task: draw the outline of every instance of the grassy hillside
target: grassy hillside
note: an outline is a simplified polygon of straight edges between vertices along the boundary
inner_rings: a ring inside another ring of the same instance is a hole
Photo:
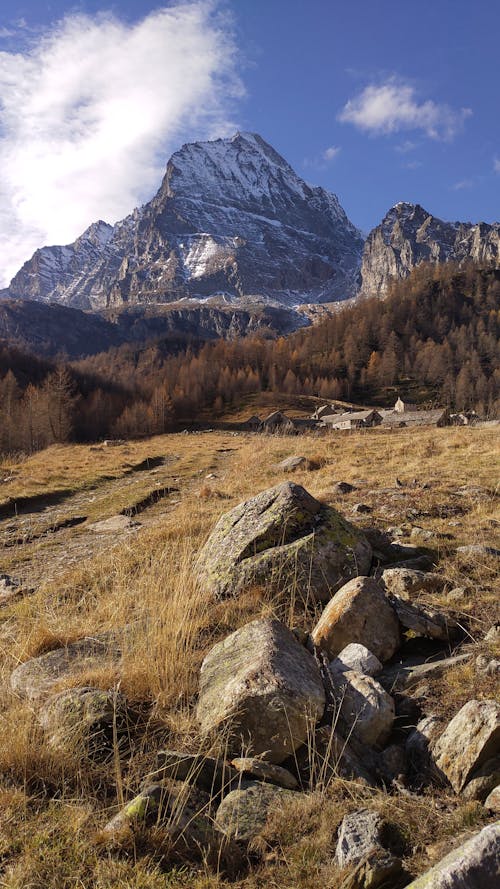
[[[194,713],[200,663],[214,642],[258,615],[277,615],[289,625],[310,628],[317,615],[296,603],[273,600],[265,588],[254,589],[237,599],[216,604],[194,580],[193,561],[219,516],[240,501],[284,479],[274,464],[292,454],[305,455],[316,469],[299,470],[292,479],[357,523],[382,529],[397,526],[406,541],[415,525],[429,531],[438,555],[437,570],[451,580],[447,593],[421,595],[424,600],[458,617],[480,654],[482,637],[498,616],[499,575],[496,558],[461,556],[454,551],[462,543],[500,544],[498,429],[460,429],[376,430],[327,436],[269,437],[219,432],[162,436],[112,447],[56,446],[19,462],[9,459],[1,463],[0,529],[3,541],[0,570],[21,577],[25,590],[0,608],[0,642],[2,731],[0,737],[0,883],[8,889],[69,889],[75,887],[154,889],[218,889],[229,884],[239,889],[340,887],[342,878],[333,860],[336,829],[344,813],[363,806],[382,812],[397,829],[399,849],[409,873],[420,873],[465,829],[486,823],[488,815],[478,802],[466,802],[446,789],[429,789],[421,796],[372,789],[338,778],[312,786],[270,819],[255,847],[249,868],[231,879],[204,862],[172,860],[160,830],[144,833],[132,849],[115,854],[99,842],[99,831],[124,801],[136,794],[160,747],[207,752],[200,739]],[[91,764],[77,750],[65,755],[50,747],[37,721],[34,707],[9,691],[9,676],[17,664],[75,639],[112,630],[123,648],[123,664],[103,664],[79,677],[77,683],[120,690],[136,710],[138,723],[132,731],[130,754],[105,765]],[[469,698],[493,698],[498,692],[498,679],[476,672],[473,659],[428,682],[424,708],[449,719]],[[165,493],[135,515],[138,526],[111,535],[97,532],[91,525],[138,503],[159,488]],[[357,490],[342,497],[333,491],[335,480],[351,482]],[[372,509],[369,515],[356,515],[352,508],[360,500]],[[64,520],[77,516],[83,520],[75,527],[64,526]]]

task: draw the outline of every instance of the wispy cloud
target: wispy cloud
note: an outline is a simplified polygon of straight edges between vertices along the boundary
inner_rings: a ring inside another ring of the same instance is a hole
[[[410,140],[405,140],[405,141],[395,146],[395,151],[399,153],[404,154],[408,153],[414,150],[418,147],[418,143],[414,141]]]
[[[402,165],[404,169],[413,170],[415,170],[423,166],[422,161],[418,160],[413,160],[407,162],[403,164]]]
[[[421,130],[430,138],[440,140],[451,140],[462,128],[465,121],[473,112],[468,108],[454,109],[448,105],[430,100],[420,101],[414,87],[395,76],[382,83],[368,85],[356,96],[348,101],[338,116],[339,120],[344,123],[350,123],[362,130],[374,135],[385,135],[407,130]]]
[[[160,181],[167,157],[182,139],[223,135],[236,128],[229,118],[235,101],[244,91],[235,70],[236,53],[230,24],[215,0],[195,0],[159,9],[135,24],[128,24],[107,13],[94,17],[71,15],[34,40],[24,52],[0,52],[0,240],[3,246],[0,273],[7,280],[36,247],[49,243],[67,243],[98,217],[114,222],[150,196]]]
[[[457,191],[466,190],[472,188],[475,184],[473,179],[468,178],[460,180],[453,184],[451,187],[452,190]]]
[[[324,151],[322,156],[324,161],[331,162],[337,157],[341,150],[340,146],[330,146]]]
[[[493,168],[495,173],[500,173],[500,157],[495,156],[493,160]]]

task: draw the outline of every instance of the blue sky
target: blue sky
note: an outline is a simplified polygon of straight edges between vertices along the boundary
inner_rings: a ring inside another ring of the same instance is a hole
[[[108,5],[90,0],[78,3],[3,0],[0,22],[0,205],[0,266],[12,272],[39,244],[70,241],[95,218],[117,219],[155,193],[168,155],[183,141],[229,134],[234,128],[260,132],[307,181],[335,191],[353,222],[368,232],[398,200],[416,201],[441,218],[491,222],[499,220],[500,164],[499,63],[500,5],[492,0],[422,0],[418,5],[391,0],[343,2],[332,0],[196,0],[182,4],[153,4],[129,0]]]

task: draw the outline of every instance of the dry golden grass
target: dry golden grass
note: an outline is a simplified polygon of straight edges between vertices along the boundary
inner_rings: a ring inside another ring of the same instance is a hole
[[[171,435],[97,451],[85,446],[56,447],[18,463],[11,461],[1,469],[14,477],[4,485],[3,499],[64,490],[77,493],[92,486],[97,490],[92,520],[115,513],[124,501],[123,490],[98,499],[110,478],[126,478],[129,467],[151,455],[177,459],[164,469],[179,480],[179,503],[154,506],[151,521],[134,535],[117,539],[65,571],[51,572],[58,544],[41,541],[9,550],[0,567],[14,571],[26,558],[44,560],[47,580],[32,594],[4,606],[0,614],[1,719],[0,750],[0,884],[10,888],[79,886],[216,889],[227,881],[202,865],[171,868],[154,850],[144,847],[136,857],[112,858],[95,849],[93,837],[122,799],[137,791],[143,775],[153,768],[155,751],[162,746],[197,751],[201,744],[193,714],[200,662],[213,643],[256,616],[276,614],[290,625],[310,626],[315,614],[305,614],[298,601],[285,603],[270,599],[264,590],[251,590],[239,599],[215,604],[193,577],[194,558],[220,514],[242,500],[286,478],[292,478],[360,524],[381,528],[399,526],[406,540],[414,524],[432,532],[440,557],[438,569],[466,592],[456,601],[447,592],[424,600],[453,611],[467,625],[472,638],[479,641],[498,616],[499,577],[495,559],[460,558],[453,552],[459,544],[484,543],[498,547],[500,522],[498,429],[465,429],[381,431],[286,437],[214,432],[201,435]],[[430,857],[427,846],[485,818],[482,809],[437,791],[418,800],[363,790],[350,782],[332,781],[320,791],[303,795],[268,824],[251,871],[232,885],[249,889],[276,886],[303,889],[339,885],[339,876],[332,861],[336,826],[345,812],[362,805],[374,806],[399,826],[402,853],[411,872],[419,872]],[[78,638],[108,631],[117,633],[123,652],[122,662],[60,681],[58,688],[82,684],[121,689],[140,716],[130,758],[103,768],[67,757],[49,747],[40,730],[33,707],[16,699],[8,689],[9,674],[18,663]],[[446,717],[472,697],[493,697],[498,690],[494,679],[478,674],[470,662],[429,685],[429,704]],[[310,462],[290,477],[272,468],[281,460],[297,453]],[[341,498],[332,492],[335,481],[356,483],[358,490]],[[359,500],[371,506],[372,514],[354,517],[350,510]],[[152,488],[152,478],[144,472],[133,494]],[[61,509],[72,509],[70,494]],[[462,495],[455,493],[463,484],[470,489]]]

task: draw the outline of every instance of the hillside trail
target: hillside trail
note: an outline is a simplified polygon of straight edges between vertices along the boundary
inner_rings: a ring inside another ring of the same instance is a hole
[[[167,454],[146,459],[113,478],[103,476],[91,486],[74,492],[58,491],[23,499],[12,505],[8,515],[0,515],[0,574],[5,573],[14,576],[26,590],[36,589],[40,584],[61,574],[70,567],[127,542],[132,546],[139,546],[141,532],[161,525],[162,521],[178,507],[181,502],[208,478],[221,477],[228,459],[236,449],[233,438],[219,439],[202,448],[189,459],[180,454]],[[103,527],[102,522],[115,519],[110,527]]]

